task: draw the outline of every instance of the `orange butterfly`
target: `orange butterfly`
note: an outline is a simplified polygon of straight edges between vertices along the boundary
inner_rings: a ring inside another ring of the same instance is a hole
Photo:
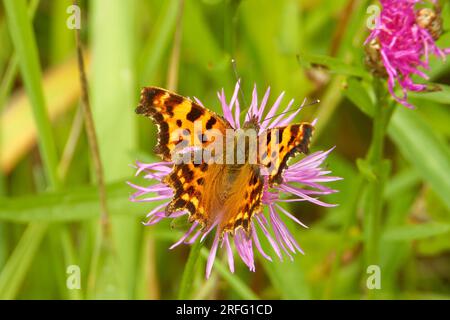
[[[265,170],[270,185],[280,182],[281,174],[287,165],[287,160],[299,152],[307,153],[313,128],[308,122],[264,130],[258,137],[265,137],[266,144],[259,148],[256,163],[250,163],[247,150],[244,163],[217,163],[205,161],[174,164],[172,171],[162,181],[173,189],[174,195],[166,210],[167,215],[177,211],[187,210],[190,215],[190,222],[197,221],[206,229],[212,227],[215,221],[219,221],[218,227],[221,232],[233,232],[238,228],[243,228],[246,232],[250,231],[250,222],[253,215],[261,210],[261,201],[264,183],[263,169]],[[164,161],[174,161],[174,155],[181,153],[184,148],[199,146],[205,150],[212,142],[208,133],[215,130],[226,136],[227,131],[236,131],[225,118],[184,97],[157,87],[145,87],[141,92],[140,103],[136,110],[137,113],[150,117],[158,127],[158,141],[155,151]],[[259,132],[259,125],[256,118],[251,118],[244,124],[243,129],[252,129]],[[180,130],[186,134],[184,137],[173,138],[173,134]],[[183,149],[177,148],[183,141]],[[199,136],[203,139],[195,138]]]

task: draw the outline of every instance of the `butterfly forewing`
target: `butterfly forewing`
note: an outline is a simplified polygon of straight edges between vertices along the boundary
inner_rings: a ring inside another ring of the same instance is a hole
[[[294,124],[282,127],[272,128],[265,131],[261,134],[260,139],[258,157],[258,162],[266,168],[266,173],[268,176],[270,184],[276,184],[281,182],[281,176],[283,171],[287,166],[287,161],[297,153],[301,152],[306,154],[308,152],[309,148],[310,139],[312,135],[314,127],[308,123],[303,123],[299,124]]]
[[[220,116],[213,112],[188,99],[163,89],[155,87],[144,87],[141,92],[140,103],[136,110],[137,114],[142,114],[151,118],[158,127],[158,142],[155,148],[155,152],[162,157],[164,161],[172,161],[173,154],[177,152],[182,152],[182,149],[197,146],[204,147],[211,143],[210,139],[205,138],[206,133],[216,130],[224,135],[227,128],[231,128],[228,122]]]

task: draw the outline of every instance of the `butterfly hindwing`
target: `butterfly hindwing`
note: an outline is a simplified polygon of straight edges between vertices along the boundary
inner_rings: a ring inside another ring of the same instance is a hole
[[[282,127],[272,128],[263,132],[260,138],[260,148],[258,156],[259,160],[258,162],[267,168],[267,174],[269,178],[269,184],[276,184],[281,182],[281,175],[283,171],[287,166],[287,161],[297,153],[307,153],[309,149],[309,144],[314,128],[310,123],[303,123],[299,124],[294,124]]]
[[[175,165],[174,166],[170,174],[165,177],[164,182],[173,189],[174,195],[172,200],[166,208],[166,212],[168,215],[174,212],[184,210],[188,211],[192,219],[198,221],[205,226],[207,218],[205,214],[205,208],[203,204],[203,196],[205,193],[205,184],[208,173],[208,166],[205,162],[199,165],[195,165],[191,163]]]
[[[160,88],[154,87],[144,87],[141,92],[140,103],[136,110],[137,114],[142,114],[151,118],[158,127],[158,142],[155,148],[155,152],[162,157],[164,161],[172,161],[173,152],[180,151],[180,147],[186,148],[194,146],[197,142],[202,148],[206,146],[211,142],[204,138],[209,130],[214,129],[225,135],[226,129],[230,127],[227,121],[215,113],[188,99],[176,94]],[[197,125],[193,124],[197,121]]]
[[[260,173],[260,166],[247,164],[240,167],[239,172],[236,174],[231,173],[232,179],[229,179],[232,183],[229,188],[229,193],[227,199],[224,203],[223,207],[225,212],[223,220],[220,226],[220,229],[225,232],[233,232],[238,228],[242,228],[249,234],[251,227],[251,220],[253,215],[261,211],[261,204],[264,185],[264,180]]]
[[[166,212],[169,216],[172,212],[183,211],[188,211],[191,222],[197,221],[207,230],[218,217],[221,222],[218,227],[223,232],[233,232],[238,228],[243,228],[246,232],[250,232],[252,216],[261,210],[261,203],[264,184],[263,178],[260,174],[258,165],[244,165],[236,172],[225,165],[203,163],[199,165],[185,164],[175,165],[172,171],[164,180],[167,185],[171,186],[174,192],[173,199],[166,208]]]

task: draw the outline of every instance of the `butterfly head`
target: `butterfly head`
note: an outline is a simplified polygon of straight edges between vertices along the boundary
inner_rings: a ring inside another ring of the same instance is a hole
[[[249,119],[243,125],[243,129],[253,129],[257,132],[259,132],[260,126],[258,118],[254,115],[251,115]]]

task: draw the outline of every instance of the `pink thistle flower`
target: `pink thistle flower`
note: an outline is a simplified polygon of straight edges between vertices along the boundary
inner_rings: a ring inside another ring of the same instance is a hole
[[[301,226],[308,228],[291,213],[281,206],[282,203],[307,201],[320,206],[329,207],[335,206],[316,199],[321,195],[333,194],[337,191],[323,185],[323,183],[340,180],[340,177],[330,176],[330,171],[320,168],[333,148],[327,151],[319,151],[305,157],[286,168],[282,174],[282,182],[276,185],[269,185],[267,176],[265,179],[262,197],[262,204],[268,208],[267,213],[262,210],[254,214],[251,220],[250,232],[246,232],[242,228],[238,228],[231,232],[222,232],[219,228],[219,219],[205,230],[198,221],[193,221],[189,229],[170,249],[174,248],[181,244],[191,244],[197,241],[202,241],[215,230],[212,244],[206,267],[206,278],[210,276],[218,248],[223,248],[227,253],[229,269],[234,273],[234,260],[233,245],[238,255],[251,271],[255,271],[255,250],[266,259],[272,262],[272,256],[263,250],[257,230],[266,238],[278,258],[283,260],[283,253],[292,260],[295,253],[303,252],[284,222],[284,218],[290,219]],[[137,191],[129,197],[132,202],[163,202],[155,206],[147,215],[148,220],[144,225],[153,225],[164,219],[172,219],[189,214],[185,211],[177,212],[166,215],[165,209],[174,195],[172,188],[165,184],[163,180],[172,170],[173,162],[160,162],[147,164],[136,162],[136,176],[141,175],[153,183],[148,186],[139,186],[131,183],[127,183]],[[281,105],[284,93],[280,95],[265,115],[270,91],[269,87],[259,103],[256,86],[253,90],[252,99],[245,121],[256,118],[260,125],[260,132],[272,128],[288,125],[300,111],[301,107],[290,114],[282,113],[276,117],[276,113]],[[218,95],[223,111],[224,117],[234,129],[240,128],[240,105],[238,99],[238,95],[240,84],[238,80],[230,102],[228,102],[223,90]],[[294,101],[291,100],[283,112],[291,111]],[[194,98],[197,103],[202,105],[198,99]]]
[[[380,0],[383,8],[378,23],[365,42],[367,54],[366,61],[374,73],[380,76],[387,76],[389,91],[396,101],[408,107],[413,108],[407,101],[407,91],[419,92],[426,89],[426,85],[416,83],[411,79],[414,74],[426,80],[430,79],[423,70],[429,70],[429,56],[432,54],[444,60],[450,52],[450,48],[441,49],[436,45],[435,41],[440,35],[441,22],[439,12],[426,8],[418,9],[415,5],[425,3],[420,0]],[[402,91],[402,96],[397,96],[394,90],[397,83]]]

